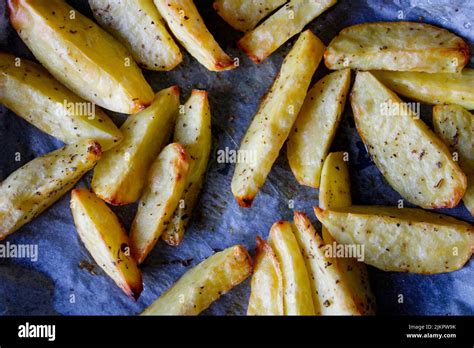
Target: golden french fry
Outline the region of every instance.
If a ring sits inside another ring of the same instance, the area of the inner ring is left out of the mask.
[[[451,73],[460,72],[469,60],[469,47],[463,39],[444,29],[428,24],[403,21],[399,22],[378,22],[358,24],[344,29],[330,43],[325,53],[325,64],[330,69],[338,70],[348,68],[362,70],[412,71],[434,73]]]
[[[337,0],[291,0],[274,14],[253,30],[247,33],[244,37],[239,40],[238,45],[255,63],[260,63],[270,55],[288,40],[295,35],[301,32],[305,26],[329,8],[336,4]]]
[[[191,0],[153,0],[156,6],[175,36],[192,56],[210,71],[219,71],[230,70],[236,68],[233,59],[225,53],[208,30],[193,1]]]
[[[349,172],[347,164],[347,158],[345,161],[345,154],[341,152],[331,153],[327,156],[322,169],[321,182],[319,193],[319,205],[322,209],[326,209],[342,207],[347,207],[352,205],[350,189],[350,183]],[[337,264],[341,273],[340,278],[340,282],[346,285],[351,291],[351,295],[359,313],[363,315],[375,315],[375,297],[371,289],[367,270],[365,264],[359,261],[355,258],[345,257],[332,257],[331,262]],[[337,248],[336,242],[323,224],[322,229],[322,236],[325,244]]]
[[[115,146],[122,140],[122,134],[109,117],[100,109],[80,98],[63,86],[56,80],[41,66],[28,60],[19,58],[9,54],[0,53],[0,98],[0,102],[17,114],[44,132],[53,136],[68,144],[74,143],[82,139],[95,139],[100,143],[102,150],[106,151]]]
[[[169,139],[179,108],[179,87],[173,86],[157,93],[151,106],[137,114],[129,117],[121,127],[124,139],[117,147],[105,154],[95,169],[91,185],[98,197],[113,205],[124,205],[132,203],[138,200],[144,187],[148,170],[152,163]]]
[[[69,145],[40,157],[36,158],[9,175],[0,185],[0,241],[42,213],[73,187],[81,177],[95,165],[101,156],[100,144],[93,140],[84,140],[77,143]]]
[[[319,315],[360,315],[351,293],[351,289],[345,282],[341,282],[343,275],[339,267],[338,263],[334,263],[333,260],[325,256],[326,248],[321,238],[312,225],[308,217],[303,213],[295,212],[294,216],[295,232],[295,236],[297,240],[306,264],[307,269],[310,277],[315,313]]]
[[[324,210],[315,207],[315,212],[319,220],[329,231],[338,243],[345,245],[360,245],[364,247],[364,262],[385,271],[407,272],[425,274],[433,274],[449,272],[460,269],[470,259],[474,245],[474,231],[471,225],[448,216],[428,212],[421,209],[373,206],[353,206],[344,208],[335,208]]]
[[[440,208],[451,208],[457,205],[466,191],[466,177],[459,167],[453,160],[452,156],[445,144],[440,140],[398,96],[384,86],[370,72],[359,72],[351,96],[351,101],[356,125],[359,133],[375,163],[390,185],[411,203],[427,209]]]
[[[454,105],[440,105],[433,108],[433,122],[435,131],[450,148],[453,152],[453,156],[457,157],[460,165],[467,177],[468,185],[465,195],[463,197],[463,201],[470,214],[474,216],[474,115],[460,106]]]
[[[130,240],[132,253],[135,259],[139,264],[143,262],[158,240],[166,227],[170,222],[172,215],[175,210],[184,191],[189,165],[189,159],[184,147],[177,143],[172,143],[165,147],[151,167],[149,172],[147,185],[141,198],[138,205],[138,210],[132,225],[130,235]]]
[[[163,233],[162,237],[165,242],[171,245],[179,245],[183,240],[186,227],[190,220],[191,215],[198,198],[205,176],[211,148],[211,118],[207,92],[198,90],[193,90],[190,98],[184,106],[184,110],[178,116],[174,133],[174,141],[184,146],[188,155],[190,163],[184,191],[179,204],[170,222]]]
[[[251,293],[249,301],[247,315],[284,315],[283,294],[283,279],[280,264],[271,246],[264,241],[261,237],[257,236],[256,240],[257,242],[254,270],[251,282]]]
[[[11,23],[19,35],[35,56],[52,75],[71,90],[83,98],[110,110],[129,114],[139,111],[151,103],[153,99],[153,91],[144,78],[140,70],[123,46],[91,20],[81,14],[62,0],[8,0]]]
[[[287,154],[291,170],[300,184],[315,188],[319,188],[320,182],[321,170],[326,156],[336,133],[345,104],[351,81],[351,73],[349,69],[337,71],[330,74],[318,81],[311,89],[308,93],[288,140],[287,150]]]
[[[289,134],[304,101],[305,96],[312,77],[322,57],[324,45],[309,29],[308,30],[302,33],[292,49],[284,60],[280,73],[269,92],[261,104],[241,143],[240,150],[246,156],[246,160],[236,164],[234,175],[232,181],[232,191],[239,204],[244,207],[250,207],[257,193],[264,183],[281,149]]]
[[[252,29],[264,18],[269,14],[288,1],[286,0],[260,0],[256,1],[240,0],[216,0],[213,5],[218,14],[231,26],[236,29],[245,32]]]
[[[464,107],[470,110],[474,110],[474,69],[465,68],[459,73],[434,73],[412,72],[380,71],[370,72],[386,86],[399,94],[412,99],[431,104],[456,104]]]
[[[143,288],[141,273],[130,254],[128,243],[128,237],[121,223],[117,217],[103,201],[96,197],[94,193],[86,189],[74,189],[71,194],[71,210],[78,233],[86,248],[96,262],[115,283],[129,296],[137,300]]]
[[[186,273],[168,290],[140,315],[197,315],[206,309],[216,300],[222,295],[226,293],[246,279],[252,272],[252,261],[247,251],[243,246],[237,245],[224,250],[213,255]]]
[[[281,266],[283,278],[283,289],[284,309],[285,315],[315,315],[315,309],[312,296],[312,292],[309,275],[306,268],[304,259],[299,247],[293,231],[292,224],[286,221],[279,221],[273,225],[270,231],[268,242],[273,249]]]
[[[139,0],[127,1],[105,0],[89,0],[89,4],[96,20],[108,31],[115,37],[125,45],[132,54],[134,59],[143,67],[147,69],[159,71],[169,71],[178,65],[182,60],[181,52],[166,28],[161,17],[152,0]]]

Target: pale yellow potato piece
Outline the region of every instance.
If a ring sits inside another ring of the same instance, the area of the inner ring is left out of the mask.
[[[95,165],[101,156],[100,144],[93,140],[85,140],[66,146],[60,149],[36,158],[9,175],[0,185],[0,241],[36,217],[53,204],[74,186],[81,177]]]
[[[174,141],[184,146],[189,158],[189,169],[186,179],[185,189],[183,194],[170,222],[163,233],[162,238],[168,244],[176,246],[180,244],[183,240],[186,227],[190,220],[193,209],[197,201],[206,173],[211,147],[211,117],[207,91],[193,90],[191,96],[178,116],[174,133]]]
[[[193,1],[191,0],[153,0],[156,6],[168,25],[173,34],[177,38],[190,54],[210,71],[219,71],[230,70],[236,68],[233,59],[226,54],[215,40],[213,36],[209,31],[206,26]]]
[[[369,72],[359,72],[351,95],[351,101],[356,125],[359,133],[375,163],[390,185],[406,199],[411,203],[427,209],[440,208],[451,208],[457,205],[466,191],[466,177],[457,164],[453,160],[452,155],[446,146],[419,118],[398,96],[384,86]]]
[[[351,290],[343,280],[343,276],[338,264],[333,262],[333,260],[325,256],[325,247],[321,238],[312,225],[310,219],[303,213],[295,212],[294,217],[294,223],[296,227],[294,232],[306,264],[306,268],[309,274],[315,311],[316,315],[360,315],[357,307],[352,297]]]
[[[275,51],[289,39],[303,30],[305,26],[329,8],[336,4],[337,0],[291,0],[256,28],[248,33],[238,41],[238,45],[256,64],[260,63]]]
[[[138,200],[144,187],[148,170],[154,160],[168,141],[178,112],[179,104],[179,87],[173,86],[157,93],[151,106],[137,114],[129,117],[121,127],[124,139],[117,147],[105,154],[95,169],[91,185],[94,191],[100,198],[113,205],[123,205],[130,204]]]
[[[182,55],[178,47],[164,25],[164,22],[152,0],[133,0],[129,1],[113,0],[89,0],[89,4],[95,18],[99,23],[103,27],[126,46],[133,56],[139,65],[146,69],[160,71],[169,71],[178,65],[182,60]]]
[[[462,107],[455,105],[440,105],[433,108],[433,122],[435,131],[449,147],[454,155],[457,155],[459,163],[465,174],[467,175],[468,185],[466,192],[463,198],[463,202],[470,213],[474,216],[474,115]]]
[[[142,263],[148,254],[153,248],[164,230],[169,223],[183,193],[185,188],[186,178],[189,167],[189,159],[184,147],[177,143],[172,143],[164,148],[151,167],[148,176],[147,185],[138,204],[138,209],[132,224],[130,234],[131,250],[134,257],[139,264]]]
[[[262,239],[261,237],[257,236],[257,243],[254,270],[251,282],[251,293],[248,306],[247,315],[284,315],[283,292],[283,278],[280,264],[271,246]]]
[[[279,221],[274,224],[270,231],[268,242],[273,249],[281,266],[283,278],[283,293],[284,311],[285,315],[315,315],[315,309],[312,296],[312,290],[310,281],[310,277],[306,268],[305,261],[301,252],[296,238],[293,232],[292,224],[286,221]]]
[[[213,255],[190,270],[186,273],[169,289],[158,299],[144,311],[141,315],[184,315],[188,316],[197,315],[206,309],[216,300],[246,279],[252,272],[252,261],[246,249],[242,245],[238,245],[226,249]]]
[[[329,69],[338,70],[348,68],[362,70],[412,71],[434,73],[451,73],[460,72],[469,61],[469,47],[464,40],[447,30],[423,23],[400,21],[402,22],[378,22],[358,24],[344,29],[332,40],[325,53],[325,64]]]
[[[17,31],[19,35],[35,56],[52,75],[67,87],[81,97],[112,111],[130,114],[139,111],[151,103],[153,99],[153,91],[144,78],[141,71],[133,60],[128,51],[117,41],[91,20],[72,8],[64,0],[7,0],[10,11],[10,22]]]
[[[95,261],[116,284],[130,297],[136,300],[138,299],[143,288],[142,278],[141,273],[131,255],[129,245],[128,236],[120,221],[110,208],[91,191],[82,188],[73,190],[71,194],[71,209],[75,224],[80,238]]]
[[[286,0],[256,0],[252,1],[246,0],[216,0],[213,5],[218,14],[230,25],[235,29],[246,32],[252,29],[264,18],[273,11],[288,1]]]
[[[312,77],[321,60],[325,45],[309,30],[301,34],[294,46],[285,59],[280,72],[273,85],[261,104],[240,145],[240,150],[249,160],[237,163],[232,181],[232,191],[239,204],[244,207],[250,207],[257,193],[264,183],[281,149],[289,134],[303,103]]]
[[[297,180],[300,184],[319,189],[321,172],[323,164],[336,133],[344,108],[351,81],[351,73],[349,69],[340,71],[337,71],[330,74],[318,81],[311,89],[308,93],[288,140],[287,149],[287,155],[290,167]]]
[[[56,80],[41,66],[33,62],[8,54],[0,53],[0,102],[24,119],[46,133],[51,135],[68,144],[74,143],[82,139],[95,139],[100,143],[102,150],[106,151],[115,146],[122,140],[122,134],[109,117],[99,108],[75,95]]]
[[[444,215],[431,213],[420,209],[372,206],[373,207],[354,206],[343,208],[334,208],[326,210],[315,208],[315,213],[339,244],[364,245],[364,262],[385,271],[407,272],[425,274],[433,274],[449,272],[460,269],[470,259],[474,245],[474,228],[469,224]]]
[[[352,205],[350,189],[350,180],[348,166],[343,152],[331,153],[327,156],[323,166],[321,178],[321,183],[319,191],[319,206],[324,209],[343,207],[347,207]],[[363,315],[375,315],[375,297],[371,289],[367,270],[365,264],[354,258],[344,257],[332,257],[331,262],[337,265],[340,271],[340,282],[346,285],[351,291],[351,295],[359,313]],[[324,225],[322,227],[322,237],[325,244],[333,246],[337,245],[335,241]]]
[[[464,107],[470,110],[474,110],[474,69],[464,68],[461,73],[433,73],[411,72],[379,71],[372,71],[372,74],[386,86],[397,93],[409,98],[419,101],[431,104],[456,104]]]

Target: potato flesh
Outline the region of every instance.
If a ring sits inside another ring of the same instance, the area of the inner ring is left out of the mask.
[[[259,0],[255,1],[241,0],[218,0],[214,2],[214,7],[218,14],[230,25],[235,29],[245,32],[251,30],[264,18],[273,11],[288,1],[286,0]]]
[[[412,99],[431,104],[456,104],[464,107],[470,110],[474,110],[474,69],[465,68],[461,73],[441,73],[437,74],[433,73],[409,72],[377,71],[372,71],[373,75],[389,88],[399,94]]]
[[[469,112],[460,106],[454,105],[440,105],[433,108],[433,122],[435,131],[448,146],[454,154],[457,154],[460,166],[467,176],[468,186],[465,194],[463,198],[463,202],[470,213],[474,216],[474,115]]]
[[[347,162],[348,158],[345,158],[345,153],[340,152],[331,153],[327,156],[322,169],[321,184],[319,192],[319,206],[323,209],[337,208],[351,206],[352,202],[350,188],[350,180]],[[371,289],[367,270],[365,264],[354,258],[348,258],[338,257],[336,258],[331,258],[331,262],[336,264],[340,271],[340,283],[345,285],[350,289],[352,298],[357,308],[359,314],[366,315],[375,315],[375,298]],[[322,237],[325,244],[334,246],[335,240],[323,224],[322,229]]]
[[[257,247],[255,259],[254,270],[251,282],[251,293],[248,306],[247,315],[284,315],[283,294],[283,279],[280,265],[271,246],[257,235]]]
[[[185,150],[179,143],[174,143],[165,147],[151,167],[148,174],[147,185],[139,202],[137,213],[131,227],[130,237],[132,253],[139,264],[143,262],[146,257],[158,240],[166,227],[170,222],[173,213],[177,207],[180,199],[184,191],[189,165],[189,160]]]
[[[206,173],[211,147],[211,117],[207,94],[205,91],[193,90],[191,97],[184,106],[184,112],[179,114],[177,120],[174,135],[174,141],[184,146],[188,155],[190,163],[183,194],[170,222],[163,233],[162,237],[165,242],[171,245],[179,245],[183,240],[186,227],[190,220],[193,209],[198,199],[199,195]]]
[[[230,70],[236,68],[232,59],[221,48],[207,28],[202,18],[192,0],[155,0],[154,2],[160,13],[163,17],[176,38],[177,38],[190,54],[210,71],[217,71]]]
[[[354,301],[351,294],[351,290],[345,282],[341,282],[343,276],[338,264],[333,262],[333,260],[325,256],[324,244],[321,238],[312,225],[308,217],[303,213],[295,212],[294,223],[296,227],[294,231],[299,247],[304,258],[309,275],[316,315],[358,315],[360,314]]]
[[[274,224],[271,228],[268,243],[273,249],[281,266],[283,278],[284,309],[285,315],[315,315],[315,310],[312,295],[312,291],[309,276],[296,238],[293,232],[292,224],[285,221],[281,221]]]
[[[122,225],[117,217],[104,202],[96,197],[93,193],[86,189],[77,189],[72,191],[71,198],[71,209],[78,233],[87,250],[88,250],[95,261],[116,284],[129,296],[137,300],[143,288],[141,273],[132,257],[130,255],[128,237]]]
[[[179,89],[175,85],[157,93],[151,106],[137,114],[129,117],[122,126],[123,140],[117,147],[105,154],[95,169],[91,185],[94,191],[100,198],[113,205],[123,205],[132,203],[138,200],[142,192],[148,170],[152,163],[169,139],[179,107]]]
[[[169,71],[178,65],[182,60],[182,56],[178,47],[164,25],[163,20],[155,6],[152,0],[117,1],[111,0],[89,0],[89,4],[93,12],[95,18],[104,28],[125,45],[139,64],[146,69],[161,71]]]
[[[474,232],[471,225],[443,215],[430,213],[419,209],[407,208],[400,209],[395,207],[366,207],[354,206],[345,208],[334,208],[330,210],[323,210],[316,207],[316,215],[339,244],[364,245],[365,257],[364,262],[385,271],[406,272],[425,274],[434,274],[454,271],[461,268],[471,257],[471,249],[474,245]]]
[[[49,207],[73,187],[81,177],[95,165],[100,158],[101,152],[99,143],[92,140],[84,140],[77,143],[69,145],[40,157],[36,158],[9,175],[0,185],[0,239],[3,239],[36,217]]]
[[[216,300],[222,295],[226,293],[246,279],[252,273],[252,264],[251,259],[246,250],[243,246],[234,246],[213,255],[190,270],[186,273],[168,290],[156,301],[145,310],[141,315],[197,315],[206,309]]]
[[[95,139],[100,143],[102,150],[106,151],[115,146],[122,140],[122,134],[109,117],[99,108],[90,109],[91,113],[86,112],[87,105],[93,105],[78,97],[58,82],[41,66],[25,59],[19,59],[20,66],[16,66],[16,56],[0,53],[0,102],[24,119],[44,132],[49,134],[68,144],[74,143],[82,139]],[[82,108],[75,111],[74,107]]]
[[[257,113],[254,117],[241,143],[240,151],[253,160],[244,161],[237,163],[232,181],[232,191],[239,204],[244,207],[250,207],[254,198],[264,183],[281,149],[289,134],[303,103],[312,77],[321,59],[324,49],[323,43],[309,30],[302,33],[292,49],[284,60],[280,73],[269,92],[262,102]]]
[[[140,70],[126,49],[91,20],[84,16],[61,0],[50,0],[46,2],[41,0],[8,0],[10,11],[10,21],[22,39],[41,63],[52,75],[72,91],[84,99],[95,103],[109,110],[130,114],[139,111],[152,102],[153,98],[153,91],[144,78]]]
[[[469,54],[469,48],[464,40],[446,30],[427,24],[411,22],[376,22],[356,25],[344,29],[330,43],[325,53],[325,62],[328,69],[338,70],[347,68],[364,70],[414,71],[432,73],[459,73],[468,62]]]
[[[291,0],[256,28],[252,31],[248,32],[244,37],[239,40],[238,45],[255,63],[260,63],[275,51],[288,40],[295,35],[301,32],[305,26],[330,7],[336,4],[337,0]]]
[[[289,138],[288,145],[287,154],[291,170],[300,184],[315,188],[319,188],[321,171],[323,164],[336,133],[344,108],[346,98],[350,86],[351,76],[350,69],[333,72],[317,82],[308,93]]]
[[[357,128],[359,133],[376,165],[392,187],[411,203],[427,209],[440,208],[451,208],[456,206],[466,191],[466,177],[454,161],[448,149],[436,135],[396,95],[385,87],[371,74],[367,72],[359,72],[351,96],[352,107]]]

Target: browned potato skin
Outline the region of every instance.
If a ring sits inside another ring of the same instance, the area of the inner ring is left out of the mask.
[[[79,236],[94,259],[99,265],[129,297],[135,300],[138,299],[143,289],[143,285],[141,273],[133,259],[127,251],[129,243],[127,234],[123,226],[116,215],[111,211],[109,207],[92,192],[87,189],[82,188],[73,190],[71,194],[71,209]]]

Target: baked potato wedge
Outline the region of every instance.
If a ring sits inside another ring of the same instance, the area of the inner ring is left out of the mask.
[[[324,55],[326,65],[329,69],[338,70],[347,68],[363,70],[411,71],[433,73],[459,73],[469,61],[469,47],[463,39],[445,29],[423,23],[401,21],[399,22],[379,22],[359,24],[345,28],[331,41]]]
[[[470,214],[474,216],[474,115],[462,107],[457,105],[439,105],[434,107],[433,112],[433,122],[435,131],[440,137],[449,147],[451,151],[457,155],[461,169],[463,170],[467,177],[468,185],[465,195],[463,197],[463,201]]]
[[[53,204],[74,186],[81,177],[95,165],[101,156],[100,144],[93,140],[85,140],[66,146],[60,149],[34,159],[11,174],[0,184],[0,241],[36,217]]]
[[[92,10],[94,16],[100,25],[126,46],[133,56],[136,62],[141,66],[146,69],[158,71],[169,71],[176,67],[182,60],[182,55],[178,47],[164,25],[163,20],[152,0],[138,0],[128,1],[106,0],[89,0],[89,4]]]
[[[327,156],[323,166],[319,191],[319,204],[320,208],[325,209],[352,206],[350,187],[350,180],[348,167],[347,163],[344,159],[344,153],[340,152],[331,153]],[[361,315],[374,315],[376,304],[375,297],[371,289],[368,273],[365,264],[355,258],[343,257],[330,257],[331,263],[335,263],[340,271],[340,282],[345,284],[350,289],[352,298],[358,310]],[[322,229],[322,236],[324,244],[338,248],[336,242],[323,224]]]
[[[246,249],[242,245],[237,245],[226,249],[211,256],[187,272],[168,290],[157,300],[144,311],[141,315],[187,315],[185,316],[197,315],[206,309],[216,300],[222,295],[226,293],[246,279],[252,272],[252,261]]]
[[[163,233],[162,238],[167,244],[177,246],[182,242],[187,224],[189,223],[192,212],[199,196],[206,172],[211,149],[211,117],[207,91],[193,90],[191,96],[178,116],[174,133],[174,141],[184,146],[188,155],[189,161],[189,169],[186,178],[185,188],[181,198],[181,202],[176,209],[170,222]]]
[[[73,190],[71,194],[71,209],[75,224],[80,238],[95,261],[116,284],[130,297],[136,300],[138,299],[143,288],[142,278],[141,273],[131,255],[130,252],[127,234],[121,223],[117,217],[109,207],[93,193],[86,189],[82,188]]]
[[[49,134],[68,144],[74,143],[82,139],[95,139],[100,143],[102,150],[106,151],[115,146],[122,140],[122,134],[109,117],[101,109],[96,108],[94,104],[87,102],[74,94],[56,80],[41,66],[25,59],[18,58],[10,54],[0,53],[0,102],[24,119],[44,132]]]
[[[283,294],[283,279],[280,264],[271,246],[267,243],[258,235],[256,241],[257,244],[254,265],[254,270],[251,282],[251,292],[248,306],[247,315],[284,315]]]
[[[337,0],[291,0],[271,16],[253,30],[247,33],[238,41],[238,45],[249,57],[253,61],[258,64],[269,56],[288,40],[295,35],[301,32],[305,26],[329,8],[336,4]]]
[[[284,315],[315,315],[315,309],[312,296],[312,291],[309,274],[306,268],[304,259],[293,231],[294,226],[290,222],[284,221],[279,221],[274,224],[270,231],[268,242],[273,249],[281,266],[283,278],[283,293]]]
[[[141,71],[132,58],[126,48],[92,21],[71,7],[64,0],[8,0],[11,24],[16,30],[21,38],[44,67],[58,80],[72,91],[86,100],[99,105],[109,110],[129,114],[137,112],[151,103],[153,99],[153,91],[144,78]]]
[[[459,167],[454,161],[448,148],[426,125],[398,96],[383,85],[370,72],[359,72],[351,96],[351,101],[356,125],[359,133],[375,163],[390,185],[411,203],[427,209],[440,208],[451,208],[457,205],[466,191],[466,177]]]
[[[333,260],[325,256],[326,249],[324,243],[319,235],[312,225],[308,217],[303,213],[295,212],[294,217],[294,223],[296,227],[294,232],[306,264],[306,268],[309,274],[316,315],[360,315],[351,293],[351,288],[343,281],[343,275],[339,267],[338,263],[334,263]]]
[[[288,1],[286,0],[258,0],[254,1],[242,0],[216,0],[213,5],[218,14],[230,25],[235,29],[246,32],[252,29],[264,18],[273,11]]]
[[[294,46],[285,59],[280,72],[273,85],[263,100],[246,133],[240,145],[240,151],[252,160],[244,161],[236,164],[235,170],[232,181],[232,191],[241,207],[250,207],[257,193],[263,185],[289,134],[303,103],[312,77],[321,59],[324,49],[324,45],[311,31],[307,30],[301,34]]]
[[[147,185],[141,198],[138,204],[138,209],[130,231],[130,240],[131,250],[134,257],[138,264],[141,264],[152,249],[169,223],[173,213],[177,207],[180,199],[184,191],[189,167],[189,157],[183,146],[177,143],[173,143],[166,146],[157,158],[151,167],[148,176]]]
[[[206,26],[193,1],[191,0],[153,0],[156,6],[168,25],[173,34],[193,57],[210,71],[221,71],[234,69],[236,66],[232,58],[227,55],[215,40],[213,36],[209,31]]]
[[[290,167],[297,180],[300,184],[319,189],[321,172],[323,164],[336,133],[344,108],[351,81],[351,73],[349,69],[334,72],[324,77],[315,84],[308,93],[288,139],[287,148],[287,155]]]
[[[91,185],[96,195],[110,204],[115,205],[123,205],[130,204],[138,200],[144,187],[148,170],[152,163],[170,138],[175,119],[178,113],[180,93],[178,87],[174,86],[157,93],[151,106],[137,114],[129,117],[122,126],[123,140],[117,147],[105,154],[95,169]]]
[[[461,73],[433,73],[411,72],[381,71],[372,71],[373,75],[386,86],[397,93],[411,99],[431,104],[456,104],[464,107],[470,110],[474,110],[474,69],[465,68]]]
[[[424,274],[433,274],[449,272],[460,269],[470,259],[474,242],[474,228],[469,224],[445,215],[431,213],[420,209],[373,206],[352,206],[344,208],[335,208],[324,210],[315,207],[315,212],[319,220],[328,229],[330,233],[340,244],[364,245],[364,262],[385,271],[406,272]]]

